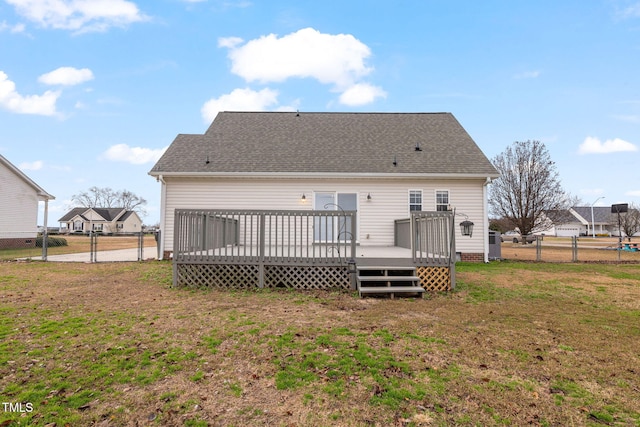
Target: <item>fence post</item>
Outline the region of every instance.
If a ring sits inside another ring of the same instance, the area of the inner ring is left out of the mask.
[[[542,239],[540,239],[539,236],[536,240],[536,261],[540,262],[542,257],[541,258],[542,252]]]
[[[48,249],[48,233],[46,225],[45,226],[42,235],[42,259],[43,261],[47,261]],[[45,222],[46,224],[46,219]]]
[[[97,261],[97,234],[92,230],[89,231],[90,243],[90,263],[96,263]]]
[[[578,260],[578,246],[577,241],[578,243],[578,238],[577,236],[573,236],[572,239],[572,260],[573,262],[577,262]]]
[[[156,241],[157,251],[157,258],[158,260],[162,259],[161,248],[161,230],[156,230],[155,234],[154,235]]]
[[[143,243],[144,235],[142,231],[139,232],[138,241],[138,261],[142,261],[143,259]]]

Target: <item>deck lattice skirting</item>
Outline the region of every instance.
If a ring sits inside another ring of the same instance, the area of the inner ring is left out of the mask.
[[[347,290],[352,289],[348,267],[344,266],[301,266],[279,265],[265,265],[264,270],[263,288],[285,288],[303,290],[328,289],[340,289]],[[260,267],[256,265],[222,264],[213,265],[209,264],[179,264],[177,268],[177,285],[198,288],[237,289],[256,288],[260,287]]]
[[[354,274],[356,262],[364,262],[357,252],[356,239],[351,230],[357,230],[355,211],[228,211],[176,210],[174,237],[174,287],[216,288],[221,289],[272,288],[280,287],[303,290],[334,289],[355,290],[356,283]],[[452,289],[455,284],[453,221],[451,214],[438,212],[414,212],[411,218],[411,238],[406,258],[375,259],[386,264],[400,263],[414,265],[421,286],[428,291],[443,291]]]

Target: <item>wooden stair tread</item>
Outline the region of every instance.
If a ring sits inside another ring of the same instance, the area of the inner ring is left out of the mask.
[[[357,276],[358,281],[420,281],[419,277],[415,276]]]
[[[380,286],[376,287],[361,287],[357,290],[361,293],[423,293],[425,292],[424,288],[417,286]]]

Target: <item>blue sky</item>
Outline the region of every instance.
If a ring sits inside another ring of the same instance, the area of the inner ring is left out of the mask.
[[[49,204],[51,226],[71,207],[71,196],[94,186],[130,190],[148,200],[146,224],[159,221],[160,185],[146,173],[178,133],[203,133],[219,110],[309,111],[452,112],[490,159],[514,141],[536,139],[544,142],[557,166],[564,188],[589,205],[602,196],[597,205],[640,202],[640,0],[491,1],[235,0],[0,0],[0,152],[57,199]]]

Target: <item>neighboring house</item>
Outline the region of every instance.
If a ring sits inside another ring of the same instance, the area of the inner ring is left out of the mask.
[[[611,212],[611,206],[604,207],[598,206],[593,206],[593,217],[592,215],[592,206],[574,206],[559,215],[555,215],[555,221],[550,225],[549,229],[542,233],[559,237],[569,237],[592,236],[595,229],[595,235],[618,235],[616,217]]]
[[[488,261],[488,243],[487,185],[498,176],[498,172],[451,113],[306,113],[284,112],[220,112],[204,134],[179,134],[149,173],[161,183],[161,247],[166,259],[174,249],[174,217],[177,209],[235,210],[269,210],[283,212],[354,211],[355,228],[350,219],[341,225],[341,230],[354,237],[359,247],[394,247],[397,241],[397,220],[409,219],[412,212],[455,210],[455,248],[463,260]],[[459,225],[464,219],[474,223],[473,236],[462,236]],[[317,217],[313,232],[317,241],[329,240]]]
[[[37,227],[38,205],[39,201],[44,201],[45,207],[44,223],[46,227],[46,219],[48,212],[48,201],[56,198],[44,190],[4,157],[0,154],[0,248],[11,248],[34,247],[37,234]]]
[[[89,233],[89,231],[99,232],[105,234],[133,233],[142,231],[142,221],[136,212],[122,208],[95,208],[79,207],[74,208],[61,218],[59,219],[61,232],[68,233]]]

